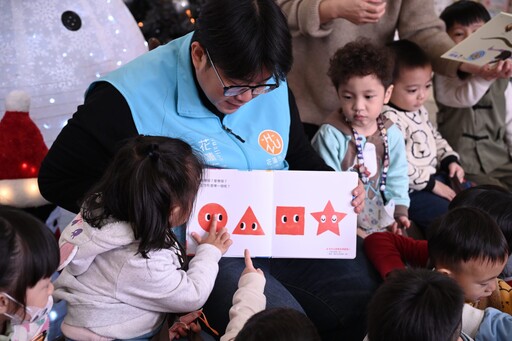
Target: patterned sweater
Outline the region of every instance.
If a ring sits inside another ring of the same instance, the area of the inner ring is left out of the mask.
[[[434,188],[435,182],[434,176],[439,168],[447,171],[449,163],[458,162],[458,155],[432,124],[429,119],[428,113],[425,107],[421,107],[417,112],[408,112],[390,104],[383,107],[383,114],[397,125],[401,131],[405,140],[406,151],[408,163],[409,186],[410,190],[423,190],[430,191]]]

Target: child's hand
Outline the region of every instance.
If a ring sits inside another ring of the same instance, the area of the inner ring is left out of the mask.
[[[189,324],[183,324],[178,326],[175,330],[176,335],[170,340],[177,339],[181,339],[186,337],[188,341],[189,340],[193,340],[202,341],[202,337],[200,335],[202,329],[199,323],[197,322],[192,322]]]
[[[366,192],[365,193],[364,185],[360,179],[358,181],[358,186],[352,191],[353,199],[351,203],[354,208],[354,210],[356,214],[360,213],[363,209],[364,208]]]
[[[401,230],[407,229],[410,228],[411,224],[411,223],[407,216],[399,216],[401,217],[397,217],[396,220],[398,225],[397,227]]]
[[[501,60],[496,63],[492,64],[488,63],[480,67],[473,64],[463,63],[459,66],[459,70],[465,72],[474,74],[479,76],[487,80],[493,80],[499,78],[503,78],[507,79],[512,77],[512,62],[510,59],[504,60],[506,61]]]
[[[411,223],[407,216],[400,216],[395,218],[395,222],[388,227],[389,232],[394,233],[399,235],[403,235],[403,233],[404,229],[409,228]]]
[[[248,273],[254,272],[264,275],[263,271],[260,269],[255,269],[252,262],[248,248],[244,250],[245,264],[245,268],[242,273],[241,276],[242,276]]]
[[[436,180],[435,183],[434,187],[432,191],[433,193],[450,201],[454,198],[456,194],[454,190],[440,181]]]
[[[456,162],[451,162],[448,167],[449,173],[449,177],[452,178],[456,175],[460,183],[463,183],[464,181],[464,177],[465,173],[462,167]]]
[[[192,232],[192,237],[199,245],[207,243],[207,244],[211,244],[217,247],[221,252],[223,256],[232,244],[232,240],[230,238],[230,234],[228,233],[226,228],[222,228],[221,230],[217,232],[217,217],[215,214],[210,224],[210,230],[207,236],[203,240],[196,232]]]
[[[507,79],[512,77],[512,61],[509,59],[505,60],[501,60],[497,62],[493,65],[487,64],[482,67],[482,77],[490,80],[498,78],[503,78]]]
[[[359,227],[357,229],[357,236],[362,237],[360,238],[365,239],[369,234]]]

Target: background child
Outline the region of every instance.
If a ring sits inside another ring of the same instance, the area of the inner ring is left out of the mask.
[[[312,321],[303,313],[291,308],[273,308],[260,311],[254,315],[247,321],[242,329],[234,340],[237,341],[320,341],[321,339]]]
[[[415,240],[411,238],[384,233],[376,233],[365,239],[364,247],[368,257],[384,279],[392,270],[405,268],[405,263],[414,267],[431,267],[455,279],[463,289],[467,302],[474,304],[479,308],[493,307],[512,314],[511,288],[502,280],[497,280],[508,259],[509,252],[508,245],[501,230],[489,215],[479,209],[471,207],[462,207],[451,210],[440,219],[439,223],[433,224],[429,234],[428,240]],[[492,295],[496,291],[496,300],[488,301],[486,298]]]
[[[357,171],[367,190],[365,208],[358,218],[359,234],[363,237],[373,232],[389,229],[394,232],[401,233],[400,227],[410,227],[407,210],[409,205],[407,167],[403,138],[396,126],[381,116],[382,107],[390,98],[393,88],[391,84],[391,65],[386,50],[376,47],[366,40],[358,40],[345,45],[335,53],[330,62],[329,75],[338,93],[341,108],[329,116],[312,140],[312,144],[328,165],[338,171]],[[383,206],[389,204],[386,210]]]
[[[480,209],[489,214],[498,225],[503,233],[507,242],[509,248],[509,252],[512,252],[512,193],[502,187],[495,185],[479,185],[467,189],[459,193],[450,203],[449,208],[462,207],[475,207]],[[512,259],[510,256],[507,264],[502,272],[501,278],[507,282],[507,284],[512,285]]]
[[[408,165],[410,207],[409,208],[409,218],[424,232],[429,227],[433,220],[445,213],[448,209],[449,201],[453,199],[456,193],[450,186],[450,178],[456,176],[462,183],[464,176],[464,171],[458,163],[458,156],[430,122],[428,113],[424,105],[428,97],[428,93],[432,85],[432,68],[427,55],[419,46],[412,42],[405,40],[391,42],[388,46],[394,58],[395,63],[393,75],[393,92],[388,105],[384,107],[383,114],[396,124],[400,129],[405,140]]]
[[[368,340],[373,341],[383,341],[394,340],[398,341],[415,340],[429,341],[450,340],[468,340],[467,336],[461,333],[461,322],[464,303],[464,295],[458,284],[451,278],[437,272],[424,269],[405,269],[393,272],[386,281],[378,289],[370,302],[368,318]]]
[[[264,310],[266,306],[266,298],[264,294],[264,289],[266,281],[263,273],[261,269],[255,269],[247,249],[244,253],[245,259],[245,268],[242,273],[238,285],[238,289],[235,293],[232,300],[234,305],[229,310],[230,320],[227,326],[225,334],[221,337],[221,341],[235,340],[246,323],[252,316]]]
[[[232,340],[239,341],[319,341],[320,337],[312,321],[303,313],[290,308],[279,308],[265,309],[266,298],[263,292],[265,284],[265,278],[263,272],[259,269],[255,269],[250,258],[248,250],[245,250],[245,257],[246,267],[241,276],[238,289],[233,297],[233,305],[230,310],[230,321],[227,327],[225,335],[221,339],[221,341],[228,341]]]
[[[66,265],[56,282],[55,298],[67,300],[68,312],[62,325],[62,331],[67,337],[78,340],[100,337],[122,339],[149,339],[159,331],[167,312],[178,313],[197,310],[204,304],[212,289],[218,270],[218,261],[232,243],[225,229],[216,232],[216,222],[214,218],[209,235],[203,241],[197,234],[193,236],[199,245],[195,256],[186,267],[183,250],[170,228],[183,224],[188,220],[202,177],[202,164],[189,145],[181,140],[164,137],[139,136],[129,140],[119,151],[101,180],[91,191],[83,203],[81,213],[63,231],[60,242],[61,250],[69,247],[72,251]]]
[[[0,206],[0,339],[15,340],[42,340],[46,339],[50,321],[48,316],[53,304],[52,293],[54,288],[50,278],[57,268],[59,263],[59,250],[55,238],[49,229],[40,221],[28,214],[17,209],[4,206]]]
[[[233,304],[229,312],[230,318],[225,334],[219,339],[223,341],[319,341],[320,337],[312,321],[303,313],[291,308],[275,308],[265,309],[266,301],[264,290],[266,280],[261,269],[255,269],[247,249],[244,253],[246,266],[240,277],[238,288],[233,297]],[[202,328],[195,322],[189,325],[189,338],[193,340],[203,340],[196,335]],[[168,340],[168,335],[162,334],[161,340]],[[184,332],[182,336],[188,334]]]
[[[436,75],[434,80],[435,90],[435,98],[439,109],[437,119],[439,130],[455,150],[459,153],[462,166],[466,172],[466,178],[478,184],[496,184],[512,191],[512,86],[509,79],[485,79],[479,76],[471,76],[467,75],[463,79]],[[456,2],[445,8],[440,17],[444,20],[448,35],[457,43],[461,42],[480,27],[490,20],[490,15],[484,6],[478,2],[461,0]],[[512,63],[510,59],[506,63]]]

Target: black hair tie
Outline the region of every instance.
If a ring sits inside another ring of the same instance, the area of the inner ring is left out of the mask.
[[[147,156],[154,162],[158,161],[160,155],[159,154],[159,147],[157,144],[153,143],[152,144],[148,146],[147,152]]]

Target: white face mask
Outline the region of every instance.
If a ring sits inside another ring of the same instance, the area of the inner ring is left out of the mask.
[[[21,324],[26,322],[31,323],[35,322],[43,318],[51,311],[53,304],[53,299],[51,295],[50,295],[46,304],[43,308],[31,306],[27,306],[25,311],[27,315],[25,317],[29,315],[30,319],[26,321],[22,318],[24,317],[17,314],[12,314],[4,313],[4,315],[11,319],[11,324],[16,325]],[[3,292],[2,294],[6,296],[10,300],[20,306],[23,305],[7,293]]]

